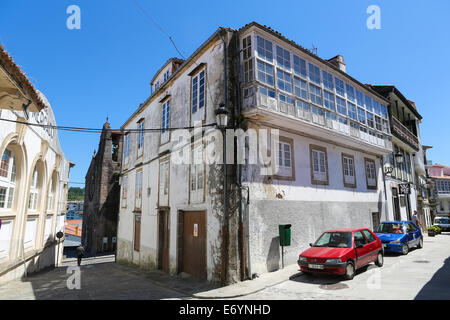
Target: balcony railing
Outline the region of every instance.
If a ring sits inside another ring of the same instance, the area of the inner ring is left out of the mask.
[[[419,142],[417,137],[407,128],[399,121],[396,118],[392,117],[392,130],[393,134],[394,134],[417,150],[419,150]]]
[[[347,123],[343,123],[325,116],[325,111],[322,113],[316,113],[311,111],[311,106],[307,109],[301,108],[296,106],[259,93],[256,93],[244,98],[243,105],[243,109],[254,107],[256,106],[297,118],[303,121],[309,122],[319,126],[327,128],[344,135],[353,137],[369,144],[375,145],[382,148],[392,149],[392,144],[390,135],[383,134],[383,138],[378,137],[363,131],[348,124],[349,120],[347,118]]]

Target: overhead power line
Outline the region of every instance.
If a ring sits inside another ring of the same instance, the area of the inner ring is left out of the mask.
[[[21,124],[25,125],[58,130],[63,131],[77,132],[88,133],[101,133],[103,130],[103,128],[85,128],[81,127],[61,126],[56,126],[47,124],[29,123],[29,122],[0,118],[0,121],[2,121]],[[217,125],[215,122],[211,124],[207,124],[197,127],[191,126],[181,127],[159,128],[154,128],[132,129],[107,129],[113,131],[120,131],[124,133],[152,132],[172,131],[177,130],[189,130],[197,128],[213,127]]]

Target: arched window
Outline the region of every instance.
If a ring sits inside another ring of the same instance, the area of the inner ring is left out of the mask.
[[[34,169],[31,181],[30,192],[28,208],[31,210],[36,210],[38,205],[40,187],[40,183],[39,179],[40,179],[37,164]]]
[[[0,209],[11,209],[13,206],[15,190],[16,178],[16,164],[15,159],[14,152],[9,149],[6,149],[3,154],[1,159],[0,168]]]
[[[48,192],[47,211],[52,211],[54,208],[54,200],[56,188],[56,174],[55,172],[52,176],[50,183]]]

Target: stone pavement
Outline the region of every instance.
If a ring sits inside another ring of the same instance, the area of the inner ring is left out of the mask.
[[[250,295],[248,294],[253,294],[271,287],[275,286],[284,282],[302,275],[297,264],[294,264],[273,272],[262,274],[257,279],[243,281],[232,285],[203,292],[193,294],[193,298],[202,299],[227,299],[240,297]]]
[[[66,259],[62,267],[32,275],[23,281],[13,281],[0,287],[0,299],[71,300],[77,299],[90,300],[145,300],[168,299],[246,299],[251,300],[292,299],[296,300],[323,299],[341,300],[348,299],[450,299],[450,233],[444,233],[433,238],[424,237],[424,249],[413,249],[407,256],[392,254],[386,255],[384,265],[381,269],[372,264],[365,270],[360,270],[353,280],[343,282],[342,278],[329,276],[310,277],[303,275],[296,264],[287,266],[283,269],[271,273],[261,274],[258,278],[220,288],[213,284],[200,281],[184,274],[171,276],[161,271],[143,270],[133,266],[128,266],[114,263],[114,256],[93,257],[84,259],[80,271],[81,288],[70,290],[67,285],[67,281],[71,275],[67,273],[69,267],[76,266],[76,259]]]

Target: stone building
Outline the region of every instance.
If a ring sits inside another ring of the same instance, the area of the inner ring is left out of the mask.
[[[0,153],[1,157],[0,170],[0,283],[21,277],[26,273],[34,272],[61,262],[63,245],[59,245],[56,233],[60,231],[64,232],[65,216],[70,168],[74,165],[66,159],[60,146],[57,132],[54,128],[56,124],[52,108],[44,95],[35,88],[2,46],[0,46]]]
[[[308,247],[325,230],[338,227],[372,227],[386,216],[382,166],[383,157],[393,151],[387,107],[390,101],[346,73],[345,63],[342,56],[324,60],[273,30],[254,22],[239,29],[219,28],[188,58],[174,69],[170,59],[153,78],[151,95],[129,118],[122,127],[125,136],[121,180],[121,203],[119,217],[117,261],[138,264],[144,268],[158,268],[174,274],[184,272],[206,280],[228,283],[249,278],[254,274],[276,270],[281,267],[281,255],[278,231],[278,224],[292,224],[292,244],[284,250],[285,264],[296,263],[300,251]],[[226,133],[226,168],[222,161],[224,136],[217,126],[216,113],[224,105],[230,119]],[[211,157],[218,161],[207,162]]]
[[[93,157],[85,178],[85,198],[83,208],[82,243],[86,250],[87,254],[93,255],[106,252],[113,252],[116,248],[117,224],[120,196],[119,176],[120,172],[121,148],[121,135],[120,131],[111,130],[110,125],[107,121],[103,126],[99,144],[98,150]]]

